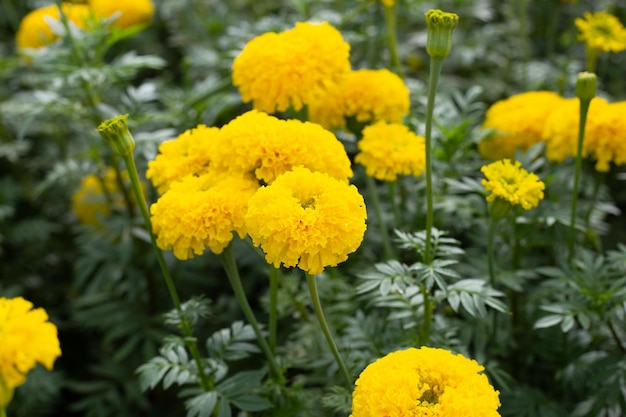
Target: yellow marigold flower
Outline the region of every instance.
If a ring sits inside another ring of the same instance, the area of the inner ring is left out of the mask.
[[[380,0],[380,3],[387,7],[393,7],[395,4],[395,0]],[[365,1],[363,0],[358,0],[361,1]]]
[[[546,144],[546,156],[550,161],[561,162],[567,158],[576,156],[580,115],[579,116],[580,101],[576,98],[566,100],[552,111],[546,121],[543,133],[543,138]],[[583,145],[583,156],[588,156],[594,153],[593,149],[601,144],[614,139],[600,137],[604,134],[602,125],[606,119],[602,115],[608,111],[609,104],[605,99],[595,98],[591,100],[587,116],[585,134]],[[598,160],[596,170],[608,170],[607,159]]]
[[[238,87],[244,102],[252,102],[255,109],[270,113],[287,110],[291,105],[297,111],[321,95],[324,91],[338,82],[350,69],[349,55],[350,47],[339,31],[326,22],[318,24],[299,22],[294,28],[277,34],[272,32],[263,34],[249,41],[240,54],[233,62],[232,73],[233,84]]]
[[[517,149],[524,151],[542,140],[542,134],[546,120],[553,109],[565,100],[555,93],[547,91],[535,91],[522,93],[494,103],[487,111],[483,127],[495,130],[494,134],[488,138],[481,141],[478,145],[479,152],[485,159],[494,160],[514,157]]]
[[[137,25],[146,24],[150,23],[154,14],[155,9],[151,0],[128,0],[122,1],[100,0],[89,0],[89,6],[96,17],[109,18],[116,14],[117,18],[111,23],[112,27],[123,29]]]
[[[237,232],[242,239],[247,233],[244,221],[248,201],[258,188],[258,182],[250,177],[218,176],[206,174],[199,177],[189,175],[180,181],[172,183],[169,189],[151,207],[153,231],[157,237],[157,245],[164,250],[172,250],[177,259],[184,260],[203,253],[206,247],[216,254],[220,254],[233,238],[233,232]]]
[[[58,39],[58,35],[54,34],[45,18],[50,18],[54,20],[60,21],[61,17],[58,6],[55,4],[35,9],[26,15],[21,21],[16,34],[16,45],[18,49],[29,48],[40,48],[52,43]],[[85,28],[87,22],[91,14],[89,7],[83,4],[62,3],[61,10],[68,20],[81,29]]]
[[[227,172],[238,174],[253,172],[257,179],[268,184],[281,174],[297,166],[301,165],[315,171],[319,171],[346,182],[352,175],[351,164],[343,145],[334,135],[317,124],[295,120],[282,120],[258,111],[253,110],[240,116],[221,128],[219,136],[213,151],[212,168],[219,172]]]
[[[267,262],[277,267],[283,264],[288,267],[296,266],[310,274],[321,273],[326,266],[335,266],[343,261],[360,246],[366,227],[366,210],[363,198],[355,186],[335,179],[326,174],[312,171],[303,167],[296,167],[291,171],[281,175],[270,185],[260,188],[250,200],[246,217],[248,232],[256,246],[260,246],[265,253]]]
[[[611,161],[616,165],[626,164],[626,101],[612,103],[604,107],[601,112],[594,112],[594,120],[588,124],[583,145],[583,156],[588,157],[596,161],[595,167],[596,171],[605,172],[609,171]]]
[[[199,124],[196,128],[190,129],[182,133],[174,140],[163,142],[159,147],[159,153],[154,160],[148,162],[148,168],[146,176],[158,190],[159,194],[165,193],[172,182],[179,180],[188,175],[200,175],[207,172],[211,158],[211,148],[219,133],[220,129]]]
[[[612,52],[617,53],[626,50],[626,30],[618,18],[605,11],[594,12],[596,13],[584,12],[584,18],[575,18],[575,24],[580,32],[578,39],[584,41],[591,48],[606,52]]]
[[[349,72],[342,83],[329,90],[323,95],[309,104],[309,117],[312,122],[316,122],[329,129],[346,128],[346,118],[354,117],[358,121],[364,123],[370,123],[382,120],[400,123],[409,111],[410,104],[409,91],[403,80],[397,75],[386,69],[374,70],[363,69]]]
[[[367,175],[371,176],[380,180],[393,181],[400,175],[421,175],[425,169],[425,139],[409,130],[407,126],[395,123],[378,122],[365,128],[363,132],[363,136],[358,143],[359,152],[355,158],[355,162],[365,166]]]
[[[481,170],[486,177],[481,182],[484,187],[486,192],[491,192],[486,199],[489,203],[497,198],[507,201],[512,205],[520,205],[527,210],[537,206],[539,202],[544,196],[545,185],[536,174],[530,173],[522,168],[519,161],[512,161],[508,159],[504,159],[482,167]]]
[[[21,297],[11,298],[11,299],[0,297],[0,378],[8,388],[12,389],[24,383],[27,375],[38,363],[51,370],[56,359],[61,355],[61,351],[56,326],[48,320],[48,316],[45,310],[41,308],[33,309],[33,304]]]
[[[499,394],[490,384],[482,366],[475,361],[439,348],[423,347],[419,349],[413,348],[393,352],[377,360],[366,367],[357,380],[353,396],[351,417],[380,417],[384,416],[405,417],[499,417],[498,409],[500,405]]]
[[[115,171],[112,167],[108,167],[101,179],[95,174],[90,174],[83,178],[79,187],[72,197],[72,208],[80,223],[96,226],[101,224],[101,218],[109,216],[113,210],[123,210],[125,206],[124,197],[117,183]],[[129,177],[127,171],[122,171],[122,179],[129,183]]]

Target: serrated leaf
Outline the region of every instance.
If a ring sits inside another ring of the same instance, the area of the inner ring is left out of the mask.
[[[533,328],[537,329],[546,328],[554,326],[558,324],[563,320],[563,316],[559,315],[549,315],[543,317],[536,321],[533,327]]]
[[[241,410],[249,412],[255,412],[265,410],[273,407],[272,403],[265,399],[257,395],[247,395],[239,397],[229,399],[232,404]]]
[[[212,415],[218,400],[218,393],[214,391],[209,392],[205,392],[196,396],[185,401],[185,405],[187,409],[187,417],[208,417]]]

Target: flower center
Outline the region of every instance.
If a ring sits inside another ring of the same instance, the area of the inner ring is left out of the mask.
[[[310,208],[315,209],[315,199],[312,197],[310,197],[305,200],[300,202],[301,206],[303,209],[307,209]]]
[[[436,404],[438,403],[439,395],[431,388],[429,388],[429,389],[425,391],[419,399],[420,403],[424,403],[425,402],[431,404]]]

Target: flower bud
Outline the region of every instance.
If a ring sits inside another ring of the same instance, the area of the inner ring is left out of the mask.
[[[575,89],[576,96],[581,100],[591,101],[596,95],[597,87],[597,79],[596,75],[592,72],[588,72],[580,72],[577,79]]]
[[[97,128],[97,130],[117,155],[122,157],[131,153],[135,146],[134,138],[132,136],[128,128],[127,121],[128,115],[121,115],[111,119],[107,120],[101,123]]]
[[[440,10],[431,10],[426,13],[427,33],[427,51],[430,56],[443,58],[450,54],[452,39],[452,33],[458,22],[458,14],[444,12]]]

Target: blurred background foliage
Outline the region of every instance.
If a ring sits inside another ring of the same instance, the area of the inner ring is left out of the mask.
[[[104,28],[59,43],[28,64],[15,51],[14,35],[22,16],[47,2],[0,0],[0,295],[22,295],[45,308],[58,326],[63,354],[51,374],[38,369],[18,391],[8,413],[13,416],[183,416],[184,406],[174,392],[148,380],[153,389],[143,392],[135,370],[177,347],[176,339],[163,345],[164,336],[175,332],[175,326],[164,327],[162,316],[172,308],[134,202],[124,194],[123,170],[94,130],[100,121],[129,112],[140,173],[155,155],[159,144],[200,123],[221,126],[248,109],[230,83],[231,62],[249,39],[266,31],[281,31],[302,20],[326,20],[339,29],[351,45],[352,68],[390,67],[385,26],[380,3],[345,0],[230,0],[154,0],[156,11],[152,24],[140,33],[114,37]],[[592,0],[564,3],[554,0],[398,0],[398,48],[412,96],[411,124],[421,133],[428,71],[424,12],[435,7],[460,15],[451,54],[445,63],[436,110],[436,184],[441,196],[437,227],[450,233],[440,270],[434,269],[431,282],[417,282],[414,270],[419,245],[420,203],[407,201],[411,223],[397,236],[398,260],[378,264],[377,237],[369,231],[359,254],[318,282],[329,318],[346,350],[349,367],[356,373],[375,358],[414,339],[409,318],[420,310],[420,299],[402,298],[399,289],[427,287],[441,296],[433,325],[433,343],[463,352],[483,362],[494,385],[502,392],[502,416],[617,416],[626,414],[626,369],[624,328],[612,328],[611,323],[624,323],[626,256],[623,219],[617,215],[626,209],[623,168],[613,168],[604,179],[586,231],[588,248],[570,271],[554,266],[565,246],[545,231],[568,222],[570,165],[551,167],[538,150],[522,156],[546,180],[550,197],[536,209],[503,226],[498,258],[501,265],[515,264],[499,290],[486,294],[475,279],[486,275],[484,200],[478,178],[483,161],[476,151],[485,109],[495,101],[523,91],[545,89],[572,96],[576,74],[584,68],[584,45],[577,40],[573,20],[585,11],[607,10],[626,22],[626,6],[619,0]],[[303,278],[291,272],[284,275],[279,298],[281,360],[289,367],[290,397],[273,415],[348,415],[347,394],[328,382],[337,371],[316,327]],[[198,341],[212,340],[242,318],[218,260],[210,254],[182,263],[167,257],[183,301],[204,294],[207,313],[195,324]],[[103,176],[109,167],[115,168],[118,204],[90,225],[80,224],[71,199],[87,174]],[[267,307],[265,265],[249,246],[239,241],[235,249],[248,294],[264,294],[251,301],[261,315]],[[600,95],[613,101],[626,100],[626,54],[604,54],[599,63]],[[233,372],[259,368],[259,355],[251,348],[245,355],[221,353],[211,356]],[[267,411],[246,404],[230,398],[243,415],[264,415]],[[424,195],[423,183],[406,180],[401,186],[408,195]],[[521,323],[507,323],[507,305],[524,311]],[[259,384],[263,374],[247,374],[266,398],[277,395]],[[594,194],[593,179],[586,175],[582,195]],[[523,264],[511,257],[520,249],[526,254]],[[146,185],[151,201],[157,195]],[[525,242],[515,240],[521,229]]]

